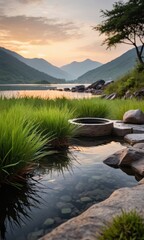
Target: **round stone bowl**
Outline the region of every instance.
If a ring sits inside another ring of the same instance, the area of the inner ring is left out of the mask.
[[[96,118],[87,117],[83,118],[80,118],[70,119],[69,122],[77,127],[76,131],[76,135],[79,136],[93,137],[106,136],[111,135],[113,127],[113,122],[107,119],[101,118]]]

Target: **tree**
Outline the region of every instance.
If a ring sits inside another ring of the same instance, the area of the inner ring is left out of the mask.
[[[107,45],[107,48],[112,48],[110,47],[115,46],[120,43],[124,43],[127,44],[132,45],[135,47],[138,59],[140,64],[144,65],[144,58],[143,54],[144,48],[144,0],[130,0],[126,2],[121,1],[115,2],[113,5],[113,9],[111,10],[101,10],[102,14],[102,17],[107,18],[100,24],[93,28],[95,30],[100,32],[100,34],[105,34],[106,38],[103,43]]]

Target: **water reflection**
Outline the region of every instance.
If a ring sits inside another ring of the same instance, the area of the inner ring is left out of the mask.
[[[28,177],[26,184],[20,192],[18,189],[12,189],[4,188],[0,190],[1,197],[0,202],[0,219],[1,235],[3,239],[10,240],[36,240],[50,231],[60,224],[75,216],[80,214],[93,204],[101,201],[109,197],[112,192],[116,189],[127,186],[133,186],[137,183],[134,177],[127,175],[119,169],[113,169],[102,163],[104,156],[103,146],[111,151],[116,151],[116,147],[120,147],[120,143],[112,142],[106,143],[103,145],[91,144],[90,150],[88,153],[88,148],[84,147],[85,143],[83,142],[82,146],[78,145],[75,148],[73,147],[66,152],[56,154],[41,162],[38,168],[34,170],[32,179]]]
[[[24,223],[26,219],[30,219],[31,217],[31,207],[38,207],[40,198],[40,196],[36,190],[36,182],[27,179],[21,190],[15,187],[9,186],[2,186],[0,189],[0,231],[1,239],[6,239],[5,237],[7,230],[8,224],[11,229],[13,229],[15,225],[20,227],[22,223]]]
[[[64,97],[68,99],[75,99],[86,98],[90,98],[92,97],[91,93],[85,93],[69,92],[53,90],[38,90],[36,91],[32,90],[27,91],[29,90],[22,91],[24,90],[17,91],[13,90],[14,91],[1,91],[0,93],[0,97],[5,98],[3,97],[10,98],[17,98],[32,97],[45,99],[49,99],[64,98]]]

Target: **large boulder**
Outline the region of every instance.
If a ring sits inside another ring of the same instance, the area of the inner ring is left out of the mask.
[[[141,124],[143,124],[144,122],[144,113],[139,109],[135,109],[137,110],[130,110],[126,112],[125,113],[123,116],[123,122],[126,123]]]
[[[137,172],[140,176],[144,176],[144,150],[142,149],[135,148],[131,147],[132,148],[126,148],[119,151],[113,154],[106,159],[105,158],[104,163],[108,165],[116,168],[121,167],[130,167],[133,171],[133,172],[137,174]]]
[[[88,86],[87,89],[94,89],[98,90],[102,88],[102,87],[105,83],[105,81],[103,80],[99,80],[95,82]]]

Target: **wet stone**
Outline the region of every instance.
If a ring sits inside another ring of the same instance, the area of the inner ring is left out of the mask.
[[[71,208],[62,208],[61,211],[62,214],[70,214],[72,212]]]
[[[55,221],[54,220],[53,218],[47,218],[43,224],[43,225],[48,226],[49,226],[53,225]]]
[[[91,200],[91,198],[87,197],[81,197],[80,200],[82,202],[90,202]]]
[[[33,232],[29,234],[28,235],[27,240],[36,240],[42,236],[43,236],[44,232],[44,231],[42,228],[41,230]]]

